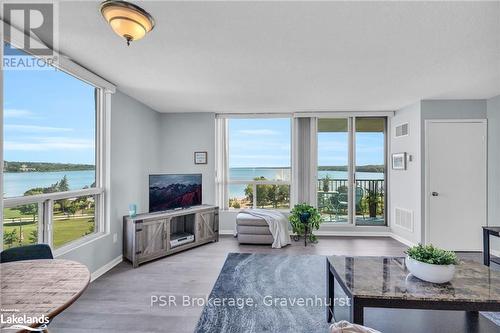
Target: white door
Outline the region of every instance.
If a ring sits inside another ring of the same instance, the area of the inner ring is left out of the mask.
[[[451,121],[427,121],[426,126],[426,143],[427,155],[426,171],[427,219],[426,223],[427,231],[427,242],[449,250],[462,251],[480,251],[482,247],[482,231],[481,227],[487,223],[487,187],[486,183],[487,161],[487,130],[486,121],[476,121],[472,120],[455,122]]]

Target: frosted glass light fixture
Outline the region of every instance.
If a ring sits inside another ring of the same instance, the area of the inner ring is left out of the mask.
[[[154,28],[155,22],[151,15],[141,8],[131,3],[124,1],[119,1],[109,0],[103,2],[100,7],[101,13],[116,34],[124,38],[129,46],[131,41],[135,41],[142,38]]]

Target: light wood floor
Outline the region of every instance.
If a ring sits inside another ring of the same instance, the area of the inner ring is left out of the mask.
[[[161,332],[192,333],[198,321],[203,307],[151,307],[151,296],[164,295],[176,295],[180,300],[184,294],[193,297],[204,297],[210,293],[228,253],[233,252],[266,253],[286,254],[355,255],[402,256],[406,246],[389,237],[321,237],[317,245],[308,245],[305,249],[302,242],[293,242],[293,245],[282,249],[272,249],[268,246],[240,245],[232,236],[223,236],[219,242],[206,245],[145,264],[134,270],[128,262],[122,262],[110,271],[93,282],[77,302],[53,320],[50,326],[50,332],[66,332],[70,333],[83,332]]]

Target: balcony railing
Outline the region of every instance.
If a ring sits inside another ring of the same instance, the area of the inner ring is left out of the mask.
[[[355,219],[356,224],[385,224],[385,181],[381,179],[375,180],[356,180],[356,188],[354,189],[355,197],[354,205],[356,214]],[[334,222],[348,222],[349,211],[348,186],[349,183],[347,179],[317,179],[318,207],[325,221]]]
[[[327,180],[323,179],[318,179],[317,184],[317,192],[326,192],[333,191],[342,192],[347,189],[348,181],[347,179],[331,179]],[[379,180],[356,180],[356,186],[362,188],[367,191],[376,191],[380,193],[384,192],[385,181],[381,179]],[[324,191],[325,187],[329,190]]]

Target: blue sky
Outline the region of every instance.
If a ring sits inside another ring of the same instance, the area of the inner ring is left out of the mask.
[[[95,164],[95,122],[94,87],[63,72],[53,70],[5,70],[4,78],[4,159],[8,161],[26,161],[76,163]]]
[[[290,167],[291,163],[291,122],[290,118],[282,119],[268,118],[270,119],[229,119],[229,167]],[[320,166],[343,166],[347,165],[348,152],[347,133],[318,133],[318,160]],[[356,133],[356,159],[357,165],[384,164],[384,138],[383,133]]]
[[[290,167],[291,163],[291,119],[279,119],[270,118],[266,119],[229,119],[229,167]]]

